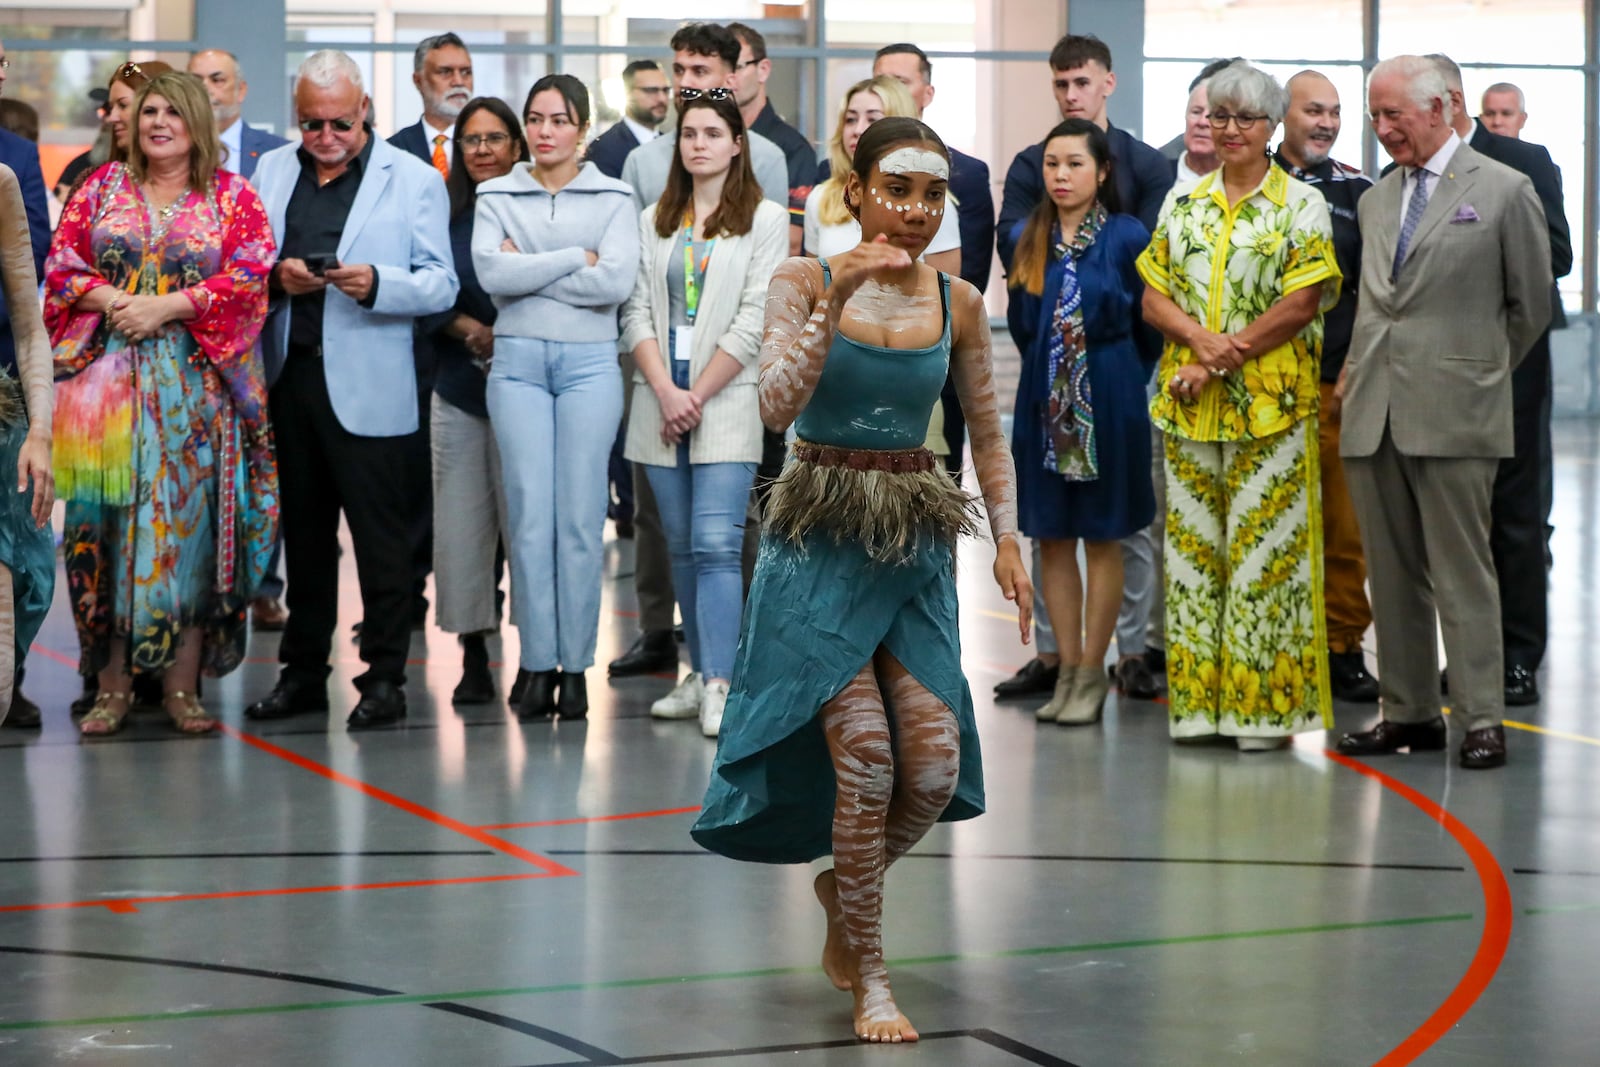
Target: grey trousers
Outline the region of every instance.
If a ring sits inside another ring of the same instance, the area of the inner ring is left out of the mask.
[[[434,533],[433,563],[436,591],[435,615],[442,631],[464,634],[497,629],[494,565],[498,543],[504,538],[508,524],[499,453],[489,419],[465,412],[434,394],[430,410]]]
[[[634,583],[641,631],[646,633],[670,631],[674,628],[675,598],[669,553],[655,498],[643,465],[633,463],[635,551]],[[624,386],[624,427],[631,412],[635,365],[630,353],[619,356]]]
[[[1500,724],[1504,709],[1503,653],[1498,584],[1489,541],[1491,497],[1498,463],[1497,459],[1417,457],[1400,454],[1387,430],[1374,455],[1344,458],[1347,481],[1366,552],[1376,637],[1383,717],[1398,723],[1424,722],[1440,716],[1438,637],[1440,629],[1450,670],[1450,700],[1457,719],[1470,731]]]

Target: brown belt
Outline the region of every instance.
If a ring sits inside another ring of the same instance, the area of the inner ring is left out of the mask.
[[[938,460],[930,450],[922,447],[905,450],[876,450],[844,448],[797,440],[792,451],[798,459],[825,468],[841,467],[858,471],[879,471],[893,473],[914,473],[932,471],[938,468]]]

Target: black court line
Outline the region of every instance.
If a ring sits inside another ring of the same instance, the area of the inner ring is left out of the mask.
[[[853,1039],[845,1039],[793,1044],[760,1046],[614,1058],[603,1060],[581,1060],[550,1064],[527,1065],[527,1067],[587,1067],[597,1064],[625,1067],[774,1055],[792,1055],[796,1053],[850,1048],[875,1049],[882,1047],[910,1048],[942,1040],[965,1039],[975,1040],[1042,1067],[1079,1067],[1072,1062],[985,1028],[922,1033],[918,1042],[898,1045],[881,1046]]]
[[[162,861],[237,859],[291,859],[314,858],[476,856],[493,856],[498,854],[489,849],[440,849],[436,850],[378,850],[176,853],[66,855],[58,856],[22,856],[0,857],[0,864],[69,862]]]
[[[267,979],[361,994],[376,997],[405,996],[404,991],[288,972],[165,958],[73,950],[46,949],[37,947],[0,945],[0,953],[127,963]],[[484,1022],[527,1035],[586,1058],[582,1064],[611,1064],[624,1062],[612,1054],[564,1034],[500,1014],[445,1001],[422,1004],[427,1008]]]
[[[1051,854],[1000,854],[920,852],[913,851],[904,855],[901,860],[922,859],[1111,863],[1334,869],[1418,871],[1429,872],[1464,872],[1465,866],[1394,863],[1372,863],[1341,861],[1256,860],[1241,859]],[[696,849],[617,849],[542,849],[541,854],[552,856],[660,856],[717,858],[715,853]]]
[[[1572,877],[1600,877],[1600,871],[1562,870],[1556,870],[1513,867],[1510,873],[1526,875],[1542,875]]]

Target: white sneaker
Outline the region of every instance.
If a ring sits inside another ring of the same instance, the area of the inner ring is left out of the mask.
[[[654,718],[676,720],[695,718],[700,714],[705,687],[699,672],[690,672],[668,695],[657,700],[651,706],[651,714]]]
[[[713,681],[703,686],[703,695],[699,712],[701,729],[704,736],[715,739],[719,734],[729,690],[729,683],[725,681]]]

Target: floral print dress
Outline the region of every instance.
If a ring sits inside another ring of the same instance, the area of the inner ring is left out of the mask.
[[[210,190],[188,190],[166,210],[153,210],[125,165],[112,163],[97,171],[66,206],[47,266],[46,320],[52,336],[58,385],[55,444],[58,485],[66,506],[66,571],[85,673],[107,666],[112,638],[126,638],[133,672],[161,671],[174,661],[181,629],[200,626],[204,634],[203,669],[214,675],[233,669],[243,658],[246,606],[262,578],[277,533],[277,484],[261,363],[255,344],[267,310],[267,276],[276,254],[268,221],[255,191],[239,176],[220,170]],[[84,295],[106,284],[132,294],[163,295],[182,291],[195,307],[195,319],[169,323],[149,340],[134,344],[76,305]]]
[[[1336,304],[1341,277],[1332,246],[1331,219],[1321,194],[1272,165],[1258,188],[1230,208],[1218,170],[1189,190],[1169,195],[1151,242],[1137,263],[1142,278],[1209,331],[1239,332],[1284,297],[1313,285],[1322,286],[1319,312],[1303,330],[1277,349],[1248,358],[1241,372],[1211,380],[1196,398],[1178,401],[1164,387],[1178,369],[1194,360],[1191,350],[1169,340],[1156,378],[1161,387],[1151,405],[1152,420],[1165,432],[1168,496],[1165,559],[1169,700],[1172,736],[1278,737],[1329,726],[1330,712],[1322,566],[1317,424],[1323,313]]]

